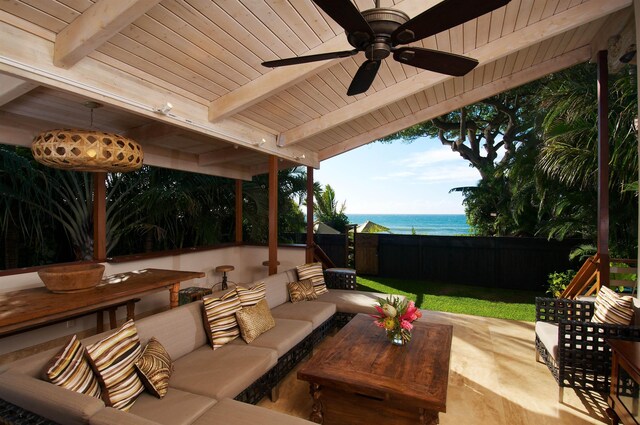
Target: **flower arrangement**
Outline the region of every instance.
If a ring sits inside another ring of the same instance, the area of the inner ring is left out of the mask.
[[[390,296],[385,299],[379,298],[376,305],[374,306],[379,315],[370,315],[375,319],[374,324],[377,326],[386,330],[387,336],[393,344],[399,345],[403,345],[410,341],[411,337],[412,323],[423,315],[421,313],[415,305],[414,301],[408,301],[395,296]]]

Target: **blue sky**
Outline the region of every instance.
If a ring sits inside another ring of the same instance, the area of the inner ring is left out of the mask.
[[[324,185],[328,184],[332,186],[340,203],[346,200],[346,214],[463,214],[462,195],[458,192],[448,193],[452,187],[476,185],[480,177],[476,170],[468,166],[468,162],[447,146],[443,146],[438,140],[421,138],[411,143],[395,142],[391,144],[372,143],[321,162],[320,169],[314,171],[314,180]]]

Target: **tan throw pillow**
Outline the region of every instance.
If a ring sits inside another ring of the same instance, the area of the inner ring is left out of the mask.
[[[92,396],[92,397],[101,398],[101,390],[99,382],[90,365],[85,357],[85,348],[74,334],[69,341],[47,364],[44,369],[44,373],[45,379],[54,384],[67,389]]]
[[[144,387],[136,372],[134,365],[141,355],[141,348],[134,321],[130,320],[125,323],[113,334],[87,347],[87,352],[90,364],[96,373],[102,387],[103,399],[107,405],[125,411],[129,410]]]
[[[275,322],[266,300],[260,300],[255,306],[244,308],[236,312],[236,315],[242,337],[247,343],[249,343],[262,334],[275,326]]]
[[[602,286],[599,291],[596,298],[594,314],[590,320],[595,323],[601,323],[623,325],[629,325],[632,321],[634,312],[633,307],[633,298],[630,296],[624,296],[616,293],[606,286]]]
[[[147,390],[156,397],[161,399],[165,396],[168,389],[169,380],[173,370],[173,366],[171,358],[167,351],[157,339],[151,338],[147,344],[141,356],[134,365],[138,371],[139,376]]]
[[[242,308],[240,302],[235,290],[232,290],[219,298],[215,296],[203,297],[204,314],[205,326],[211,346],[214,350],[221,347],[236,338],[240,335],[235,313]]]
[[[294,303],[302,301],[309,300],[317,299],[317,296],[314,290],[313,284],[310,279],[305,279],[305,280],[293,282],[289,282],[287,286],[291,302]]]
[[[321,263],[310,263],[296,267],[298,275],[298,280],[301,281],[306,279],[310,279],[313,283],[314,291],[318,296],[328,292],[325,284],[323,272]]]
[[[265,299],[266,293],[266,287],[264,282],[261,282],[248,289],[241,286],[236,286],[236,291],[242,307],[249,307],[257,304],[260,300]]]

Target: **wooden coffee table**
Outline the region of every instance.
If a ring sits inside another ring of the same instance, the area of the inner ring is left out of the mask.
[[[410,424],[437,424],[439,412],[445,412],[452,333],[452,326],[419,321],[414,322],[413,339],[405,346],[394,346],[387,339],[384,331],[376,327],[369,315],[359,314],[332,338],[331,345],[315,354],[298,372],[298,379],[310,382],[310,390],[314,402],[310,420],[328,425],[335,424],[391,423],[395,425]]]

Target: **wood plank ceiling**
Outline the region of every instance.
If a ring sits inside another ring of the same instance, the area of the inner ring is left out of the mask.
[[[361,54],[349,58],[274,69],[261,66],[262,61],[350,48],[342,29],[308,0],[43,0],[1,0],[0,5],[0,143],[29,146],[34,134],[52,127],[88,127],[89,111],[81,104],[90,99],[106,105],[94,112],[94,127],[135,137],[144,146],[147,164],[244,179],[267,171],[268,155],[280,156],[282,168],[298,164],[319,167],[320,161],[358,147],[399,130],[592,58],[596,49],[601,49],[633,19],[632,0],[512,0],[507,6],[414,44],[477,58],[481,64],[466,76],[455,78],[418,69],[386,59],[369,91],[356,97],[345,95],[352,77],[365,57]],[[402,10],[412,18],[440,0],[382,0],[382,6]],[[360,10],[374,7],[374,0],[354,0]],[[157,111],[169,102],[173,108],[166,114]]]

